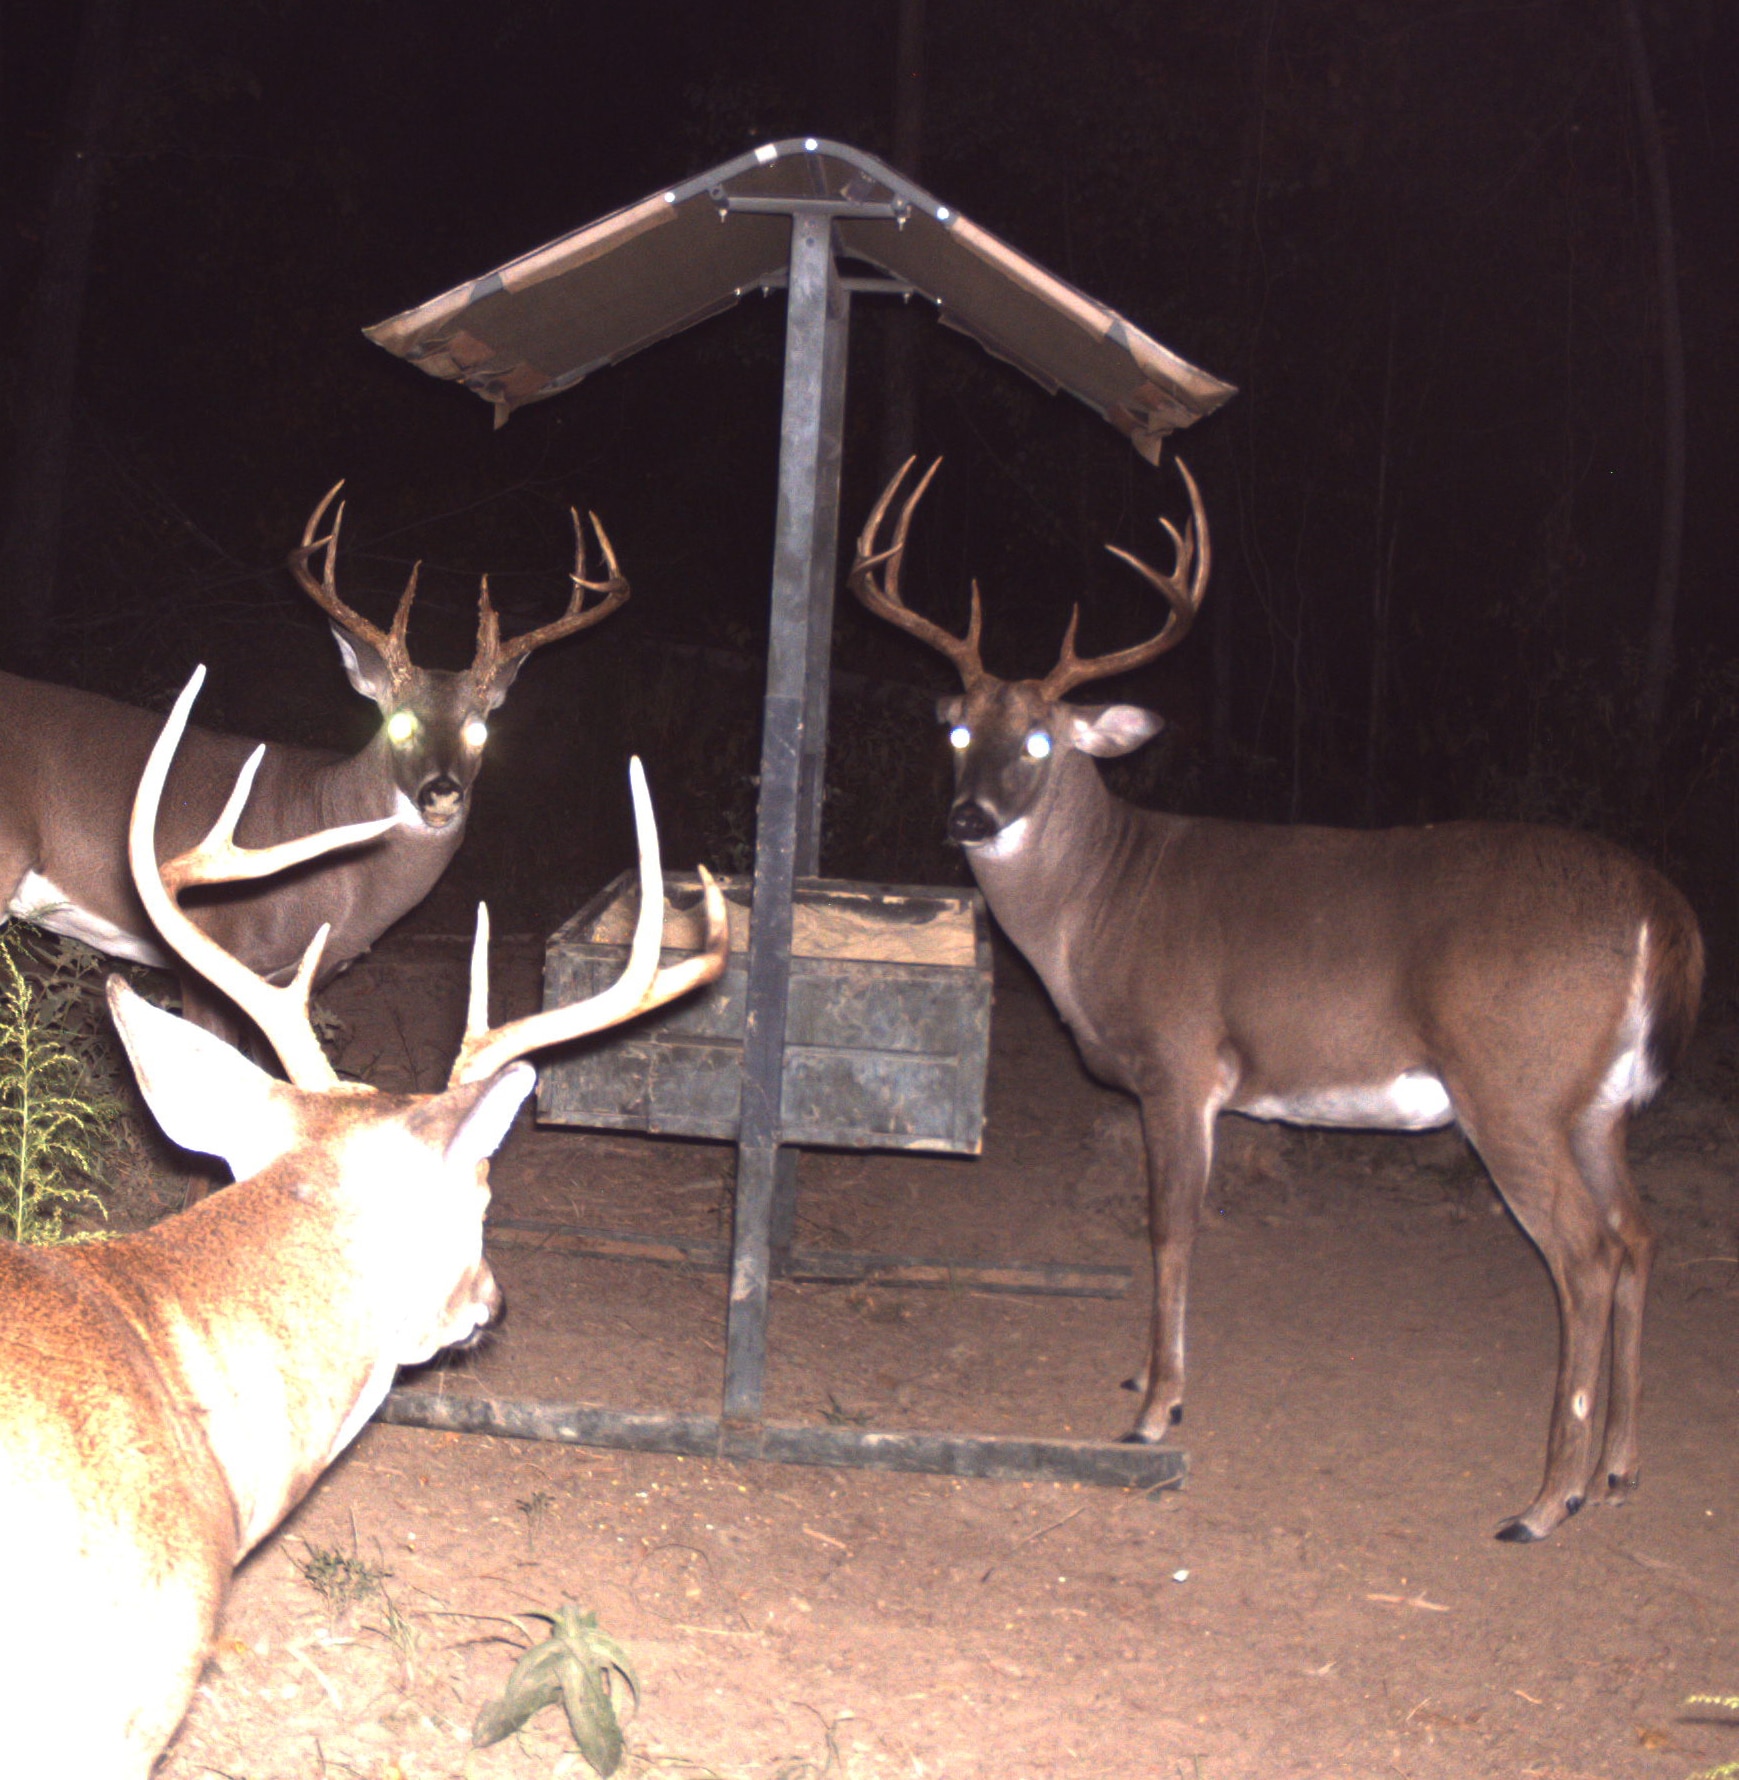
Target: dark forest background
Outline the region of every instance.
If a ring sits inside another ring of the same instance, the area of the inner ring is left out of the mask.
[[[350,479],[342,590],[382,622],[414,559],[426,562],[412,648],[434,666],[467,660],[482,570],[515,629],[553,616],[564,600],[571,502],[603,516],[636,592],[622,615],[533,659],[497,721],[463,858],[419,921],[454,930],[481,891],[506,927],[545,932],[628,860],[624,756],[646,755],[672,864],[747,862],[771,548],[783,300],[759,297],[492,430],[486,405],[368,346],[359,329],[760,140],[814,132],[869,149],[1241,392],[1177,443],[1202,483],[1217,547],[1203,624],[1180,652],[1106,689],[1167,713],[1166,737],[1115,770],[1128,795],[1183,808],[1285,820],[1375,823],[1485,814],[1571,823],[1629,841],[1682,882],[1726,958],[1739,931],[1739,504],[1734,485],[1739,17],[1719,0],[891,0],[613,5],[415,0],[5,0],[0,17],[0,446],[4,446],[3,665],[161,708],[196,659],[213,665],[201,720],[271,738],[356,747],[376,718],[347,688],[322,620],[281,567],[320,493]],[[938,327],[926,307],[863,301],[855,310],[843,522],[855,532],[901,440],[949,458],[912,546],[907,598],[959,625],[972,575],[986,587],[988,664],[1003,674],[1044,672],[1077,596],[1090,650],[1147,634],[1153,599],[1100,545],[1167,560],[1156,516],[1183,501],[1104,424]],[[947,770],[930,711],[946,665],[841,601],[824,870],[892,882],[963,878],[941,839]]]

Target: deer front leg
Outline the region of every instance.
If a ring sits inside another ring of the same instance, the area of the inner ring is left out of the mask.
[[[1182,1419],[1185,1372],[1185,1324],[1189,1268],[1211,1165],[1217,1101],[1172,1087],[1140,1096],[1149,1190],[1154,1283],[1149,1351],[1140,1376],[1127,1383],[1144,1399],[1133,1429],[1123,1438],[1130,1443],[1158,1443]]]

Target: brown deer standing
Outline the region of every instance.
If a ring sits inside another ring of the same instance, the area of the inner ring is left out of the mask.
[[[323,828],[387,818],[368,843],[278,876],[270,885],[228,886],[190,911],[194,920],[255,972],[278,980],[293,969],[317,927],[330,927],[321,980],[343,968],[429,893],[460,844],[491,712],[499,706],[528,654],[602,620],[630,593],[603,530],[592,516],[606,564],[605,580],[588,581],[579,517],[570,606],[561,618],[503,643],[485,579],[474,660],[465,672],[417,668],[405,637],[418,577],[414,570],[384,634],[338,597],[334,572],[342,506],[327,536],[315,536],[342,483],[317,506],[290,561],[299,583],[328,615],[352,686],[379,706],[385,721],[357,755],[268,745],[239,836],[245,845],[265,846]],[[109,955],[179,970],[187,1017],[232,1041],[241,1035],[234,1007],[188,967],[164,953],[134,886],[125,855],[129,805],[160,722],[153,714],[85,692],[0,674],[0,911],[86,942]],[[181,852],[208,829],[254,742],[190,728],[169,780],[160,843],[165,855]]]
[[[446,1092],[391,1095],[336,1078],[307,1022],[307,996],[324,933],[316,936],[289,986],[268,986],[186,918],[174,899],[192,885],[261,877],[367,837],[379,822],[247,850],[232,844],[252,765],[209,836],[157,873],[153,828],[167,770],[199,677],[179,699],[142,781],[130,841],[140,892],[166,942],[243,1006],[275,1045],[291,1080],[275,1080],[214,1036],[147,1004],[112,977],[109,1003],[151,1109],[178,1143],[225,1157],[240,1184],[138,1235],[48,1250],[0,1245],[0,1524],[10,1529],[0,1630],[0,1699],[7,1775],[143,1780],[182,1718],[203,1665],[235,1564],[297,1503],[383,1400],[396,1368],[473,1339],[496,1315],[501,1297],[482,1251],[488,1160],[534,1081],[524,1053],[617,1023],[719,975],[727,947],[723,904],[707,878],[708,942],[703,954],[661,972],[662,881],[649,803],[635,762],[642,891],[640,922],[623,979],[594,999],[487,1029],[487,924],[480,909],[467,1031]]]
[[[938,707],[955,750],[955,793],[948,821],[998,922],[1039,973],[1093,1073],[1138,1098],[1150,1186],[1155,1299],[1149,1353],[1133,1386],[1143,1398],[1130,1440],[1156,1442],[1183,1416],[1186,1283],[1221,1111],[1310,1125],[1411,1130],[1457,1124],[1546,1261],[1558,1296],[1560,1352],[1544,1479],[1536,1498],[1498,1531],[1505,1540],[1539,1540],[1587,1501],[1620,1501],[1637,1485],[1641,1333],[1653,1242],[1625,1161],[1625,1127],[1685,1047],[1699,1001],[1704,954],[1695,915],[1673,885],[1628,853],[1592,836],[1533,826],[1468,821],[1382,832],[1269,826],[1143,811],[1111,795],[1089,757],[1122,755],[1153,736],[1162,720],[1134,706],[1065,703],[1077,685],[1146,663],[1183,640],[1198,610],[1210,568],[1206,514],[1186,469],[1192,513],[1169,576],[1116,549],[1169,603],[1167,624],[1144,643],[1101,657],[1077,657],[1073,614],[1058,663],[1043,680],[1001,681],[982,667],[978,587],[964,639],[909,611],[899,595],[900,568],[914,509],[936,465],[907,498],[887,550],[877,540],[910,462],[891,481],[862,531],[850,585],[872,610],[944,653],[965,687]],[[1594,1425],[1603,1361],[1611,1357],[1603,1437],[1596,1456]]]

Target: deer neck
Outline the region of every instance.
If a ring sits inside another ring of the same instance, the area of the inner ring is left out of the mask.
[[[975,878],[1000,926],[1044,979],[1054,998],[1059,996],[1073,937],[1091,916],[1129,846],[1136,811],[1108,791],[1093,760],[1073,748],[1057,756],[1038,803],[989,843],[969,850],[968,859]]]
[[[381,1310],[352,1278],[344,1257],[356,1239],[337,1214],[311,1208],[318,1192],[282,1175],[287,1162],[152,1230],[80,1251],[77,1260],[97,1276],[158,1363],[171,1399],[183,1410],[184,1439],[204,1442],[228,1487],[235,1517],[238,1557],[265,1536],[304,1494],[385,1395],[394,1367],[382,1363]]]

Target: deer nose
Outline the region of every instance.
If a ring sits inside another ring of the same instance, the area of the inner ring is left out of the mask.
[[[448,818],[455,814],[463,795],[463,788],[452,778],[443,774],[428,780],[417,792],[417,804],[426,816],[437,815]]]
[[[975,844],[985,841],[997,832],[997,822],[979,803],[969,801],[956,804],[950,811],[947,827],[948,838],[963,844]]]

